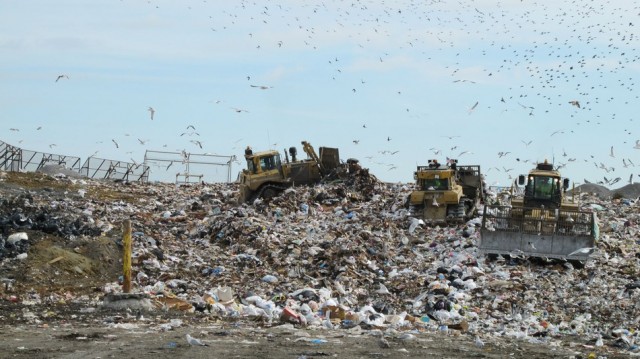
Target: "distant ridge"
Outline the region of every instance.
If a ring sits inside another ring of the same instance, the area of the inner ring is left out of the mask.
[[[574,191],[577,193],[592,193],[599,197],[604,199],[609,198],[612,196],[611,190],[610,190],[604,186],[592,183],[586,183],[577,187],[573,190],[569,190],[570,193]]]
[[[593,193],[599,197],[605,199],[613,197],[616,194],[620,194],[623,198],[627,198],[634,199],[640,197],[640,183],[628,184],[620,188],[616,189],[609,189],[604,186],[596,184],[591,183],[587,183],[579,186],[575,188],[575,192],[589,193]]]
[[[634,199],[640,197],[640,183],[634,183],[632,184],[628,184],[623,187],[620,188],[615,190],[612,190],[612,194],[620,193],[624,198],[629,198]]]

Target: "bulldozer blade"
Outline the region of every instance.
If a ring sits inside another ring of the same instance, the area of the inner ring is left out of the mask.
[[[238,198],[238,203],[240,204],[244,203],[248,200],[250,196],[250,192],[246,186],[242,186],[241,184]]]
[[[594,213],[578,211],[565,211],[551,212],[553,216],[541,213],[539,209],[515,208],[500,206],[485,206],[480,234],[479,249],[483,254],[508,255],[515,257],[533,257],[553,259],[576,260],[587,260],[592,252],[583,250],[587,248],[593,248],[598,235],[597,220]]]

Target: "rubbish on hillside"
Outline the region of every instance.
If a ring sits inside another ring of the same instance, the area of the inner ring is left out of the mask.
[[[420,219],[410,217],[404,201],[412,188],[406,185],[380,183],[365,170],[358,170],[343,182],[323,183],[313,187],[296,187],[268,201],[257,201],[251,205],[234,203],[237,193],[236,184],[203,184],[176,187],[172,184],[122,184],[93,180],[73,182],[67,177],[44,177],[40,180],[51,190],[17,190],[0,186],[0,263],[3,269],[1,295],[10,303],[42,307],[54,314],[16,312],[16,319],[34,323],[54,315],[65,316],[54,305],[71,303],[103,313],[122,310],[121,319],[110,321],[109,325],[132,329],[144,324],[156,330],[170,330],[184,323],[167,321],[163,315],[178,315],[185,321],[192,319],[263,326],[288,326],[331,333],[387,333],[387,338],[418,338],[426,332],[487,338],[490,334],[525,340],[544,336],[546,341],[562,341],[564,336],[602,334],[603,347],[631,352],[640,339],[634,310],[640,290],[636,282],[640,212],[638,201],[606,201],[590,195],[581,195],[582,208],[597,211],[602,231],[591,259],[581,264],[543,259],[535,262],[515,253],[488,259],[477,251],[480,221],[476,218],[456,226],[424,226]],[[135,289],[146,295],[157,315],[139,316],[135,310],[105,308],[100,302],[107,295],[121,294],[121,222],[130,218],[133,232],[132,274]],[[565,308],[589,308],[575,313]],[[596,305],[604,297],[609,305]],[[75,316],[93,314],[77,310]]]

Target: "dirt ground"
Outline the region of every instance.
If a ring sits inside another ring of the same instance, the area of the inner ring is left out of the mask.
[[[621,352],[606,346],[598,348],[584,344],[583,338],[565,338],[544,343],[536,343],[510,338],[485,338],[483,347],[476,346],[474,335],[454,331],[449,333],[431,331],[423,332],[385,332],[384,339],[389,346],[382,345],[382,332],[378,330],[363,330],[359,327],[333,330],[296,328],[290,324],[267,326],[248,321],[221,321],[201,313],[149,312],[139,318],[129,313],[98,310],[90,313],[83,310],[86,306],[67,304],[49,308],[27,307],[14,303],[2,302],[0,308],[0,358],[295,358],[476,358],[594,358],[598,356],[609,358],[629,358],[629,352]],[[187,343],[186,333],[199,339],[208,346],[192,346]],[[41,319],[30,324],[23,323],[29,312]]]
[[[3,327],[0,331],[0,357],[5,358],[185,358],[319,358],[327,357],[354,358],[551,358],[587,357],[592,351],[601,355],[604,351],[589,350],[583,347],[572,350],[568,348],[554,348],[517,341],[488,342],[481,348],[474,345],[473,339],[468,336],[453,336],[436,333],[419,334],[412,339],[387,338],[388,348],[380,347],[380,338],[367,333],[358,334],[341,331],[310,331],[293,329],[289,327],[261,329],[226,328],[220,325],[206,326],[187,326],[164,332],[149,331],[143,324],[133,329],[122,329],[66,324],[48,328],[26,327]],[[187,333],[202,340],[207,346],[190,346],[185,339]],[[608,358],[617,357],[609,353]]]

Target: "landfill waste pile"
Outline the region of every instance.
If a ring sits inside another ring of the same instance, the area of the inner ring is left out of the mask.
[[[0,172],[0,314],[5,322],[39,325],[105,312],[105,295],[122,292],[122,222],[131,219],[133,244],[132,261],[133,292],[148,294],[151,306],[146,310],[181,314],[180,319],[159,321],[151,328],[167,331],[189,319],[243,322],[262,327],[289,325],[310,330],[380,331],[395,338],[407,339],[432,333],[466,336],[485,346],[500,337],[553,347],[570,347],[577,352],[605,355],[639,353],[640,294],[639,232],[640,204],[637,198],[603,200],[590,194],[579,195],[583,210],[596,211],[600,222],[600,240],[582,269],[568,262],[534,260],[515,256],[490,260],[477,253],[479,218],[454,227],[425,226],[421,220],[411,217],[403,202],[412,189],[410,184],[384,184],[363,168],[345,181],[289,189],[276,198],[239,205],[237,184],[206,184],[126,183],[33,173]],[[122,321],[105,315],[104,326],[124,325]]]

